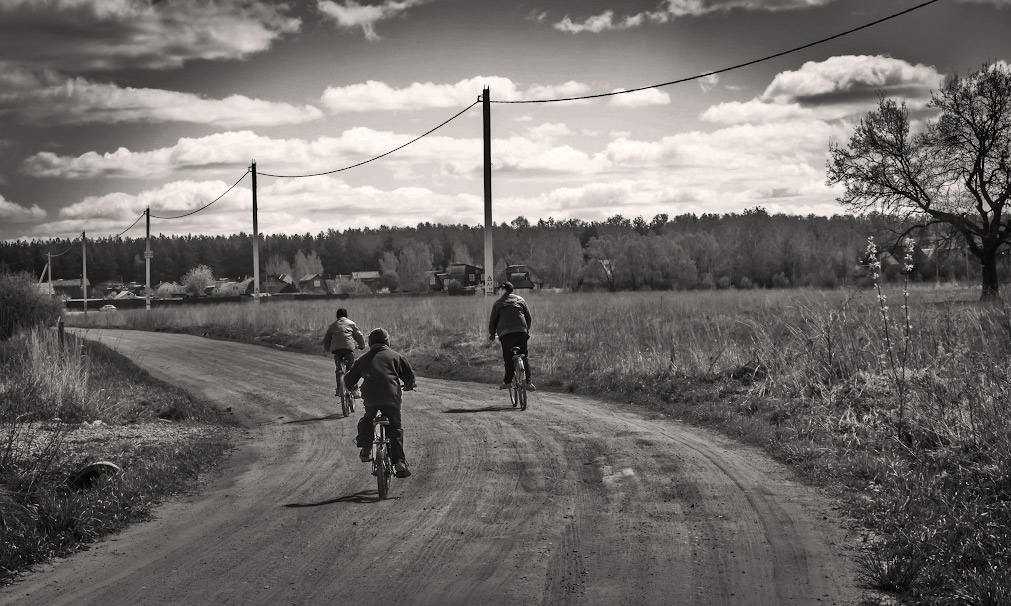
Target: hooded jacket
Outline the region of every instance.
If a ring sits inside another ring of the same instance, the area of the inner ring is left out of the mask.
[[[365,346],[364,338],[361,331],[354,322],[345,317],[339,318],[329,326],[323,340],[323,346],[330,354],[339,349],[345,349],[350,350],[357,347],[362,350]]]
[[[361,391],[366,406],[393,405],[399,408],[402,402],[402,391],[401,384],[408,389],[416,386],[416,378],[412,368],[406,358],[385,344],[377,343],[370,346],[370,350],[358,358],[345,376],[345,383],[349,389],[354,389],[360,379],[362,381]]]
[[[492,307],[488,330],[491,337],[514,333],[527,333],[531,324],[531,316],[525,300],[518,295],[510,293],[504,295],[495,301]]]

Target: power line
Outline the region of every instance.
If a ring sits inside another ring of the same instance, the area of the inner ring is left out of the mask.
[[[510,104],[533,103],[551,103],[555,102],[583,100],[625,94],[682,83],[707,77],[763,62],[839,38],[923,8],[940,0],[929,0],[905,10],[829,37],[784,51],[728,67],[668,82],[625,90],[583,96],[563,98],[534,100],[491,100],[491,103]]]
[[[138,218],[128,227],[114,237],[117,238],[131,229],[140,221],[140,219],[144,217],[144,213],[142,212]]]
[[[168,220],[186,217],[201,211],[207,208],[222,198],[241,182],[244,178],[244,177],[250,173],[250,169],[246,169],[248,170],[231,186],[224,192],[216,198],[204,206],[179,216],[167,217],[151,215],[152,218]]]
[[[56,254],[51,254],[48,256],[52,257],[56,257],[61,256],[66,253],[73,249],[77,246],[76,244],[72,244],[72,245],[60,253]]]
[[[442,123],[410,141],[396,148],[382,154],[356,164],[342,168],[318,173],[297,175],[285,175],[266,173],[257,171],[259,175],[280,178],[298,178],[320,176],[340,172],[361,166],[379,159],[391,154],[410,145],[434,132],[465,113],[481,101],[476,101],[470,105]]]

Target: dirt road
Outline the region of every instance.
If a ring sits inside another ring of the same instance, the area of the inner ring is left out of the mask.
[[[377,502],[375,483],[353,445],[356,418],[334,415],[332,361],[323,358],[183,335],[93,329],[87,335],[113,346],[156,376],[234,411],[248,428],[237,449],[199,494],[160,506],[153,521],[137,525],[83,553],[45,567],[0,591],[0,605],[336,604],[390,604],[737,604],[751,606],[801,604],[855,604],[859,598],[830,503],[754,450],[666,419],[649,419],[588,398],[541,392],[532,394],[527,412],[513,411],[505,394],[488,385],[421,378],[418,392],[405,394],[406,450],[415,475],[392,483],[390,500]]]

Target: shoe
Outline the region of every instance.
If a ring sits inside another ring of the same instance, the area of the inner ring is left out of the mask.
[[[406,461],[399,461],[394,465],[395,471],[395,477],[400,478],[406,478],[410,476],[411,472],[408,467]]]
[[[334,395],[335,397],[339,397],[340,395],[340,391],[338,387],[336,390],[335,388],[335,393]]]
[[[355,399],[362,399],[362,395],[360,389],[356,389],[351,391],[352,398]]]
[[[355,408],[353,401],[354,402],[352,399],[352,403],[351,403],[349,408],[349,412],[355,412]]]
[[[532,392],[536,391],[536,386],[531,382],[527,382],[526,385],[526,390],[530,392]]]
[[[361,462],[366,463],[372,461],[372,451],[371,447],[365,447],[360,449],[360,458]]]
[[[499,387],[498,389],[502,390],[506,390],[510,388],[511,387],[511,383],[502,383]]]

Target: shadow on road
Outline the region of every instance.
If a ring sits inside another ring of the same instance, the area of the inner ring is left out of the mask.
[[[314,503],[292,503],[286,504],[282,507],[289,508],[300,508],[315,507],[335,504],[340,503],[356,503],[360,504],[369,503],[375,503],[379,501],[378,490],[365,490],[353,494]],[[399,497],[388,496],[386,500],[397,500]]]
[[[285,422],[282,424],[301,424],[321,421],[344,418],[341,412],[321,417],[294,420]]]
[[[487,406],[489,407],[477,408],[478,409],[460,408],[448,409],[442,412],[449,414],[482,413],[480,412],[496,412],[511,411],[515,409],[511,406]]]

